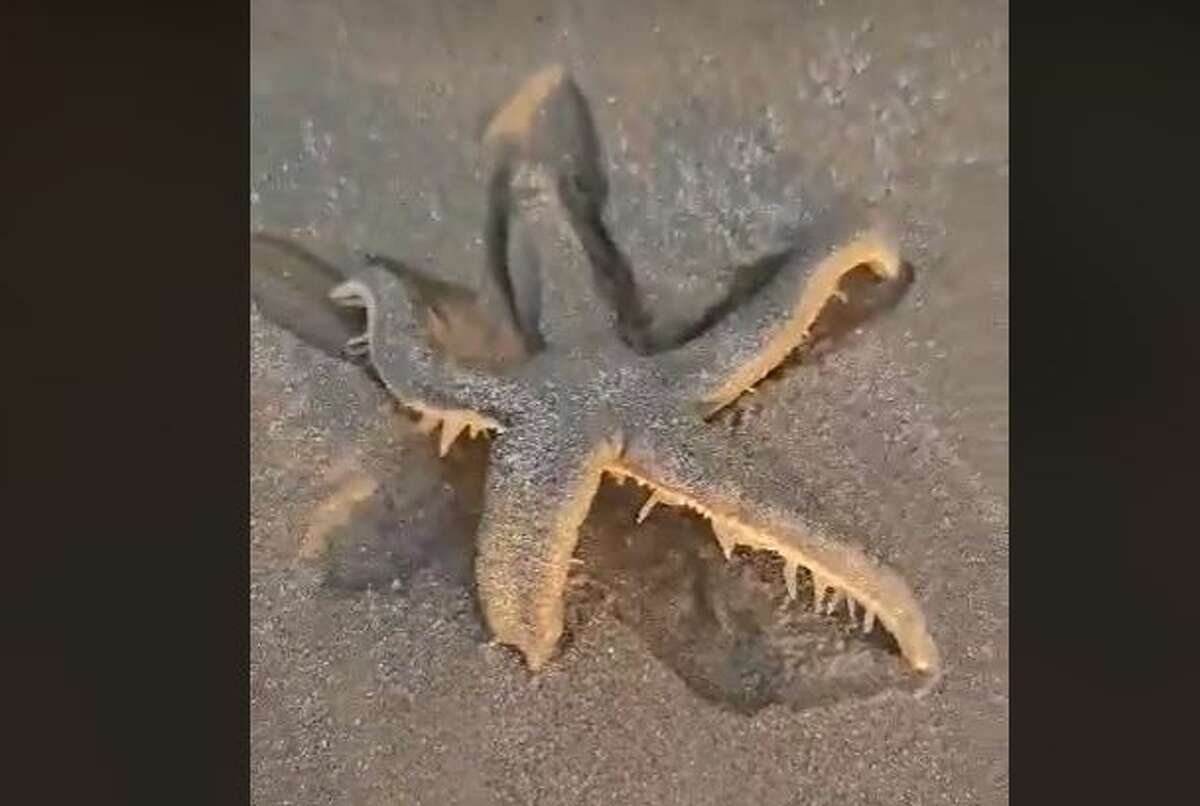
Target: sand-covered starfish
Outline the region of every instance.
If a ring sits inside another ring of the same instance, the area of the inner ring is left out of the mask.
[[[496,641],[517,647],[534,670],[552,658],[564,627],[564,593],[580,526],[605,473],[621,482],[630,479],[649,490],[639,521],[657,504],[687,507],[706,518],[727,558],[738,545],[772,552],[783,558],[785,588],[794,599],[800,568],[811,574],[816,607],[861,609],[864,632],[877,620],[891,633],[908,663],[918,671],[936,675],[941,661],[918,602],[902,577],[864,552],[816,515],[796,514],[797,489],[755,467],[708,417],[759,382],[807,339],[827,302],[843,295],[838,283],[861,266],[883,279],[895,279],[902,272],[896,241],[869,216],[830,210],[812,220],[802,244],[763,262],[754,284],[711,312],[685,337],[660,345],[651,338],[632,272],[601,222],[607,187],[587,103],[565,71],[554,66],[532,77],[494,117],[482,139],[490,183],[485,286],[480,295],[459,291],[379,257],[360,275],[333,288],[331,297],[342,305],[366,309],[366,333],[351,341],[350,354],[368,352],[371,366],[392,394],[419,415],[422,430],[439,428],[442,454],[464,430],[493,434],[484,509],[477,540],[476,576],[483,613]],[[469,320],[481,321],[488,342],[475,351],[446,349],[453,333]],[[487,353],[487,345],[502,348],[509,360],[499,365],[470,359]]]

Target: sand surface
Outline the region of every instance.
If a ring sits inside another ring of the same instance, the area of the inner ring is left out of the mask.
[[[813,483],[865,535],[886,535],[887,560],[907,577],[924,605],[948,668],[940,689],[913,700],[885,643],[785,601],[777,568],[750,554],[726,563],[702,523],[662,507],[639,526],[634,491],[606,485],[584,527],[569,608],[569,643],[547,671],[531,678],[513,652],[488,645],[470,588],[470,552],[488,446],[463,439],[444,461],[363,375],[306,347],[254,314],[251,323],[251,790],[255,804],[679,803],[704,804],[1006,803],[1008,798],[1008,486],[1007,482],[1008,118],[1007,4],[945,1],[700,3],[512,3],[468,16],[439,2],[256,2],[252,3],[251,227],[293,236],[334,262],[364,247],[468,283],[481,263],[482,193],[476,140],[487,117],[528,74],[552,60],[568,65],[592,104],[612,183],[607,221],[664,328],[719,299],[731,280],[730,268],[775,247],[810,199],[832,187],[886,204],[898,221],[916,282],[896,307],[791,366],[713,424],[741,440],[766,469],[797,461],[822,468]],[[338,503],[355,518],[339,526]]]

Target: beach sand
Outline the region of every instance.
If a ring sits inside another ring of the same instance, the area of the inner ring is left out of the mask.
[[[291,236],[333,262],[346,263],[355,248],[371,249],[468,284],[481,265],[484,209],[477,140],[489,115],[531,73],[551,62],[566,64],[591,103],[610,172],[608,222],[661,326],[670,327],[722,297],[737,266],[776,246],[811,200],[836,189],[878,202],[895,218],[915,282],[896,306],[794,362],[711,424],[745,445],[764,470],[817,466],[812,484],[865,536],[887,536],[885,559],[907,578],[922,603],[945,661],[945,680],[922,700],[908,695],[905,671],[877,631],[864,639],[842,618],[814,617],[804,600],[787,605],[777,566],[741,551],[727,564],[703,523],[663,506],[638,526],[634,490],[605,484],[583,529],[562,654],[534,677],[511,650],[489,644],[471,589],[471,561],[487,442],[462,438],[444,460],[361,372],[325,357],[251,314],[251,793],[255,804],[885,804],[1008,803],[1008,3],[886,2],[506,3],[469,15],[437,2],[251,3],[251,228]]]

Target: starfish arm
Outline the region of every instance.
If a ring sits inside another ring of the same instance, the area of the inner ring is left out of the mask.
[[[531,669],[537,670],[552,656],[563,629],[563,600],[569,566],[579,531],[600,482],[602,466],[616,454],[616,446],[605,438],[588,439],[586,428],[558,428],[554,421],[544,421],[543,426],[510,431],[500,436],[493,445],[483,512],[479,529],[476,575],[480,600],[485,619],[496,641],[520,649]]]
[[[488,238],[491,268],[485,280],[512,301],[514,316],[526,330],[536,330],[549,341],[572,344],[585,342],[614,328],[629,343],[638,343],[646,329],[646,317],[639,299],[633,272],[608,233],[601,217],[608,190],[598,137],[586,99],[565,70],[555,65],[528,79],[493,119],[484,136],[483,149],[490,177]]]
[[[531,353],[521,333],[502,315],[498,316],[477,291],[434,277],[396,260],[383,256],[368,254],[365,259],[370,263],[384,268],[402,280],[411,296],[425,336],[441,354],[460,364],[499,371],[518,366],[530,357]]]
[[[540,297],[536,319],[539,332],[550,344],[569,347],[611,338],[613,332],[627,344],[638,349],[647,331],[646,319],[629,266],[609,236],[598,212],[572,210],[565,199],[564,182],[539,165],[522,164],[514,176],[514,189],[517,195],[509,225],[509,266],[522,266],[524,271],[535,276]]]
[[[356,277],[334,288],[330,295],[336,303],[352,308],[357,307],[366,309],[366,332],[362,337],[376,371],[391,393],[404,404],[423,413],[428,412],[444,418],[462,420],[462,425],[474,429],[502,430],[504,417],[523,408],[523,395],[519,387],[504,377],[460,364],[439,352],[422,319],[423,306],[413,285],[396,273],[371,264]]]
[[[507,319],[521,334],[531,353],[544,349],[545,343],[538,326],[540,319],[541,295],[537,264],[529,260],[523,252],[519,229],[514,226],[512,204],[512,172],[509,165],[501,163],[488,166],[487,218],[484,230],[485,262],[480,281],[480,295],[492,308]]]
[[[862,606],[866,619],[878,619],[895,638],[906,660],[917,670],[935,676],[940,671],[940,656],[915,596],[901,576],[851,544],[833,539],[826,531],[767,501],[783,501],[796,497],[796,490],[756,469],[728,446],[713,442],[711,433],[675,422],[657,429],[652,424],[632,437],[620,458],[605,469],[614,475],[632,478],[649,488],[652,502],[687,507],[707,518],[727,558],[738,544],[777,553],[784,561],[786,587],[795,596],[797,570],[802,567],[811,573],[817,605],[832,588],[831,610],[839,595]]]
[[[902,275],[897,243],[880,221],[852,210],[838,209],[824,213],[807,229],[803,242],[781,255],[770,257],[759,265],[768,275],[752,285],[749,293],[736,294],[719,308],[722,315],[707,330],[663,357],[681,377],[681,385],[707,416],[724,407],[767,375],[806,340],[814,323],[829,301],[840,296],[839,282],[850,272],[863,265],[882,279],[895,280]]]

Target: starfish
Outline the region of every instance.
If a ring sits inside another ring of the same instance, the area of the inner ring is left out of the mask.
[[[482,138],[489,199],[484,285],[477,294],[433,279],[389,259],[368,254],[362,272],[340,284],[325,276],[330,299],[365,318],[365,331],[349,339],[343,355],[368,360],[379,381],[404,405],[417,413],[422,432],[440,430],[439,451],[443,456],[462,432],[491,434],[490,463],[477,539],[476,582],[484,618],[496,642],[516,647],[534,671],[553,659],[564,628],[564,594],[579,530],[604,476],[644,486],[649,492],[639,522],[658,504],[688,508],[706,518],[727,559],[739,545],[781,556],[786,590],[795,599],[800,568],[811,574],[815,608],[831,612],[844,602],[851,619],[860,608],[864,633],[877,621],[892,634],[905,660],[918,672],[937,676],[941,658],[916,597],[901,576],[826,522],[802,491],[758,470],[726,435],[708,423],[711,416],[747,392],[811,338],[814,324],[830,300],[844,298],[840,282],[862,266],[884,281],[900,278],[902,264],[895,239],[876,217],[840,208],[820,214],[810,223],[804,244],[760,262],[753,286],[733,294],[669,344],[652,337],[630,266],[605,230],[602,213],[608,192],[588,103],[562,67],[551,67],[531,77],[491,120]],[[484,332],[486,342],[471,349],[451,345],[454,332]],[[505,354],[503,363],[483,361],[490,345]],[[332,320],[335,335],[346,328],[344,320]]]

